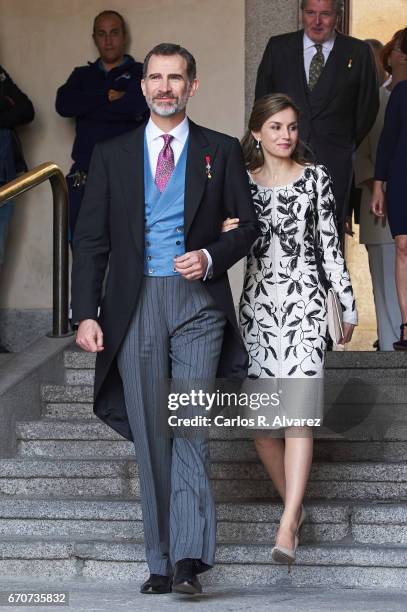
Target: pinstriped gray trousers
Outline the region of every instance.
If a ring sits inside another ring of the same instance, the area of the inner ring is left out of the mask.
[[[196,379],[215,380],[226,320],[224,314],[218,309],[200,281],[187,281],[182,276],[154,277],[145,276],[134,315],[118,355],[118,367],[123,383],[127,413],[134,441],[139,473],[146,556],[150,573],[170,575],[175,562],[184,558],[200,559],[210,567],[214,563],[216,536],[216,522],[215,507],[208,474],[209,466],[209,445],[205,436],[171,438],[162,434],[162,421],[170,416],[167,393],[163,393],[163,382],[171,378],[183,381]]]

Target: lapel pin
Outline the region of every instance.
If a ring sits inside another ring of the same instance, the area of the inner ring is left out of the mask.
[[[210,179],[212,178],[211,171],[211,159],[210,155],[206,155],[205,158],[205,164],[206,172],[208,179]]]
[[[352,68],[352,64],[353,62],[352,58],[349,58],[348,65],[347,64],[348,69]]]

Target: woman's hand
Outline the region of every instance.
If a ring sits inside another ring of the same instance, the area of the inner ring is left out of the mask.
[[[344,322],[343,325],[343,337],[340,342],[340,344],[345,344],[351,341],[353,333],[355,326],[354,324]]]
[[[239,225],[239,218],[228,218],[223,222],[222,227],[222,232],[226,232],[235,229],[237,229]]]
[[[386,209],[385,194],[383,190],[383,181],[375,181],[373,191],[372,197],[370,203],[370,209],[373,214],[377,217],[381,217],[382,218],[386,216]]]

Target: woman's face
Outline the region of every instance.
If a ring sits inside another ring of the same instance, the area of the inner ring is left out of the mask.
[[[403,53],[400,46],[401,44],[401,36],[395,43],[389,57],[389,64],[393,70],[399,67],[407,67],[407,54]]]
[[[277,113],[276,113],[266,120],[259,132],[252,132],[254,138],[261,141],[264,152],[272,156],[282,158],[289,158],[293,153],[298,142],[298,120],[296,112],[291,108],[287,108]]]

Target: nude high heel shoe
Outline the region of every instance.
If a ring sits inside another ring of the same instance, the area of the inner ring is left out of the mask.
[[[295,560],[296,556],[296,552],[299,542],[299,531],[306,518],[306,512],[304,507],[302,504],[301,509],[301,514],[298,523],[295,535],[294,545],[294,549],[289,549],[281,546],[275,545],[272,550],[272,559],[277,563],[288,564],[288,573],[291,573],[291,567]]]

